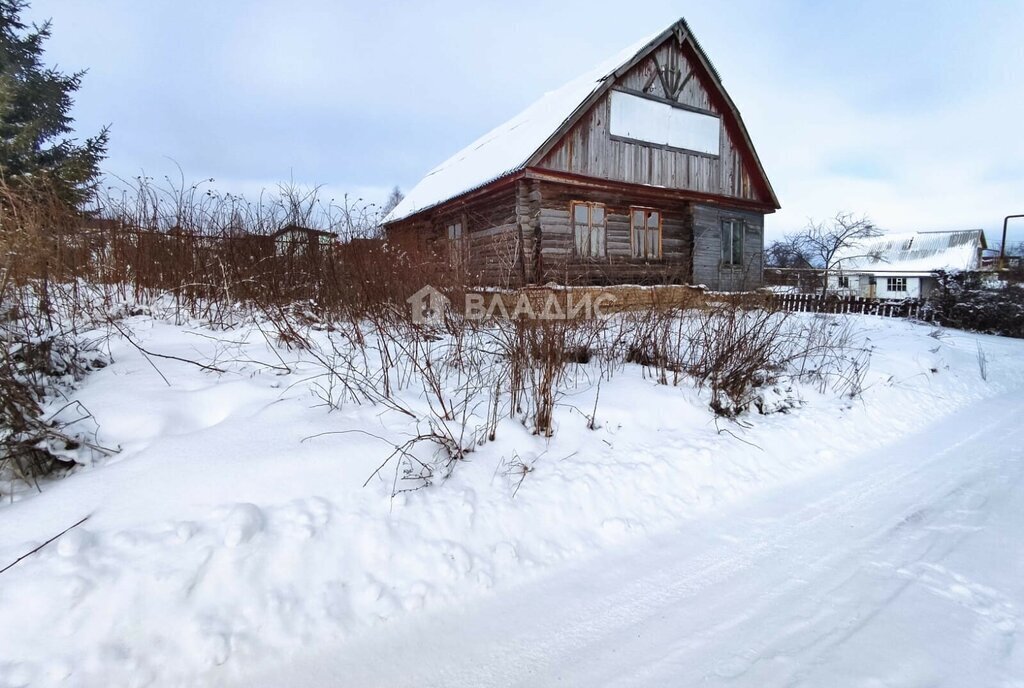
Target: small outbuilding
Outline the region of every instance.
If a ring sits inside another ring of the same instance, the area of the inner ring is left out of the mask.
[[[971,272],[980,270],[982,265],[982,253],[988,246],[982,229],[888,234],[865,240],[842,250],[836,257],[836,264],[828,279],[828,290],[833,293],[881,299],[926,298],[937,283],[936,272]]]
[[[334,233],[293,224],[289,224],[271,235],[275,249],[275,254],[279,256],[296,255],[304,256],[317,254],[321,249],[334,243],[338,237]]]

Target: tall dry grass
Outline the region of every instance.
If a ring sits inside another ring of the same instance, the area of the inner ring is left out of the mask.
[[[867,361],[847,330],[833,328],[829,319],[808,319],[774,311],[758,297],[723,298],[713,304],[651,308],[606,319],[586,317],[552,320],[512,317],[470,318],[455,307],[430,324],[414,323],[406,299],[428,283],[460,305],[471,285],[465,271],[450,263],[442,248],[420,239],[383,241],[370,210],[355,203],[323,203],[315,191],[289,187],[255,202],[213,192],[200,185],[157,185],[140,178],[130,189],[98,195],[88,215],[63,207],[45,192],[19,193],[0,187],[0,338],[0,473],[27,480],[71,467],[83,445],[105,452],[64,418],[43,418],[44,399],[105,362],[96,345],[96,336],[127,336],[117,319],[159,303],[166,318],[202,320],[214,327],[230,328],[242,320],[260,323],[276,346],[301,349],[321,370],[311,381],[326,405],[373,404],[410,418],[417,430],[389,456],[397,484],[420,486],[445,478],[474,447],[495,438],[501,418],[514,418],[544,438],[557,433],[557,413],[567,392],[583,385],[600,385],[627,365],[636,365],[662,385],[690,384],[708,391],[710,409],[719,416],[734,417],[753,408],[764,412],[761,389],[808,379],[853,394]],[[329,242],[316,233],[287,243],[274,234],[291,224],[336,234]],[[598,392],[593,409],[581,411],[592,429],[596,424]]]

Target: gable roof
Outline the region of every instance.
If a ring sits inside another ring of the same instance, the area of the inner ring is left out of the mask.
[[[841,269],[845,272],[856,272],[890,274],[894,273],[926,275],[938,270],[951,271],[971,271],[979,269],[980,249],[987,248],[983,229],[889,234],[868,239],[845,249],[837,257]]]
[[[316,236],[337,237],[336,233],[328,231],[316,229],[299,225],[295,223],[291,223],[283,227],[272,233],[271,236],[275,238],[283,236],[292,233],[297,233],[306,234],[312,236]]]
[[[547,93],[516,116],[487,133],[430,171],[384,219],[384,224],[400,220],[433,207],[523,169],[541,158],[561,137],[612,85],[615,79],[630,69],[672,35],[691,43],[703,67],[709,74],[717,92],[736,121],[743,143],[750,154],[770,201],[775,207],[779,205],[735,106],[722,86],[719,75],[690,31],[684,19],[680,19],[667,28],[628,47],[591,70],[553,91]]]

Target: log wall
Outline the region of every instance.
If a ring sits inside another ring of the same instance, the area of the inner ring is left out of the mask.
[[[692,264],[692,236],[687,227],[688,202],[660,197],[653,190],[645,194],[582,188],[569,184],[542,182],[539,217],[541,234],[538,266],[536,270],[542,281],[554,281],[567,284],[605,284],[624,283],[647,284],[685,284],[691,282]],[[570,214],[572,200],[604,203],[606,215],[606,257],[583,259],[575,256],[574,237]],[[655,209],[662,213],[662,257],[658,259],[638,259],[632,257],[630,210],[631,205]]]

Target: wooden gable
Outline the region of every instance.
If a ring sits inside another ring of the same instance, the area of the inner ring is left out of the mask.
[[[531,167],[620,182],[661,187],[730,198],[761,204],[768,210],[777,208],[778,204],[735,107],[723,89],[717,74],[684,25],[666,32],[663,39],[607,83],[586,110],[568,123],[565,131],[538,152],[531,161]],[[714,154],[625,139],[612,135],[610,125],[612,95],[614,91],[646,98],[675,107],[720,118],[719,150]]]

